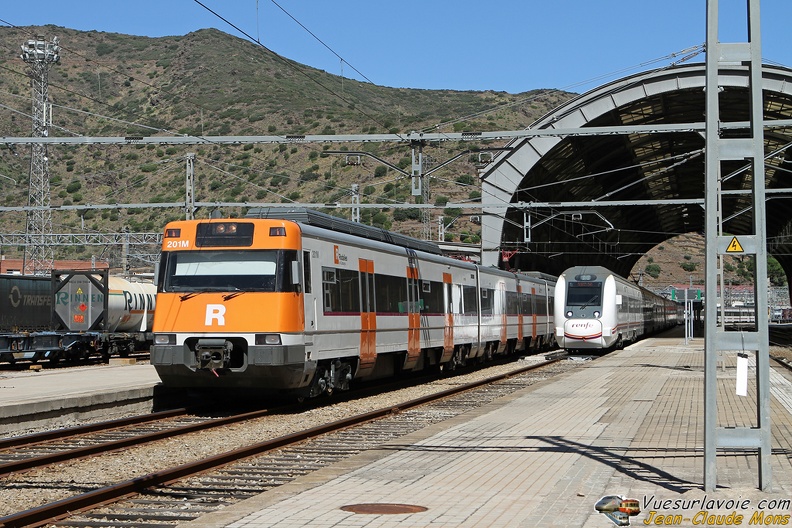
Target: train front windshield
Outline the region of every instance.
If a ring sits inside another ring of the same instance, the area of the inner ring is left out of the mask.
[[[289,275],[291,264],[297,257],[296,251],[290,250],[202,250],[200,251],[180,251],[163,253],[161,265],[163,269],[161,291],[168,292],[232,291],[260,292],[275,292],[294,291]]]
[[[567,306],[597,306],[601,305],[601,301],[602,283],[598,282],[569,282],[567,292]]]

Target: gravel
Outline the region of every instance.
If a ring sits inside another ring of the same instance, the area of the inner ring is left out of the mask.
[[[182,436],[84,460],[60,464],[4,478],[0,491],[0,517],[95,489],[99,487],[145,475],[153,472],[224,452],[364,412],[382,408],[465,383],[513,371],[524,366],[526,362],[540,361],[544,358],[533,356],[518,362],[486,368],[467,374],[442,379],[426,384],[304,411],[296,414],[274,415],[220,428]],[[547,378],[580,365],[585,365],[586,361],[563,361],[546,370]],[[792,349],[781,347],[770,347],[770,356],[783,358],[792,363]]]
[[[520,362],[486,368],[471,373],[442,379],[423,385],[308,410],[295,414],[273,415],[241,423],[166,440],[82,460],[63,463],[3,478],[0,493],[0,517],[92,490],[96,488],[138,477],[157,471],[295,432],[346,417],[389,406],[465,383],[513,371],[524,366],[526,362],[538,361],[544,358],[528,358]],[[553,366],[544,378],[583,364],[577,361],[564,361],[561,368]]]

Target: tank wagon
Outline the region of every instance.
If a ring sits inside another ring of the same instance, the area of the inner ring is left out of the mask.
[[[628,281],[603,267],[595,266],[576,266],[568,269],[558,277],[555,292],[555,336],[559,346],[567,350],[598,351],[622,347],[643,337],[677,325],[679,315],[679,305],[675,302],[655,294]]]
[[[480,266],[442,256],[438,245],[308,210],[274,211],[253,209],[244,219],[215,219],[170,222],[165,228],[161,259],[155,276],[158,290],[151,361],[166,386],[212,389],[252,389],[266,393],[312,397],[348,388],[353,381],[378,379],[421,369],[447,369],[502,354],[553,347],[553,281]]]
[[[58,326],[74,332],[82,332],[86,337],[85,342],[88,354],[98,353],[105,357],[116,355],[125,356],[136,350],[148,349],[152,339],[151,326],[156,304],[156,288],[152,281],[86,271],[68,270],[53,273],[54,316]]]
[[[137,281],[118,276],[111,276],[99,271],[57,271],[50,277],[14,275],[0,275],[0,362],[14,363],[19,360],[36,361],[47,359],[53,362],[78,360],[93,356],[125,355],[135,350],[148,348],[151,341],[151,322],[154,314],[156,290],[152,281]]]

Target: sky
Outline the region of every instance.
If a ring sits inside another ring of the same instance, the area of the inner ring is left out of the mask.
[[[518,93],[547,87],[581,93],[617,78],[679,61],[706,40],[706,0],[409,0],[152,0],[37,0],[33,4],[6,0],[0,8],[0,26],[37,26],[51,24],[68,28],[155,37],[183,35],[209,26],[244,39],[257,41],[280,55],[327,72],[383,86],[425,89],[488,90]],[[792,18],[792,0],[763,0],[761,4],[762,56],[767,61],[792,67],[792,40],[787,26]],[[746,0],[720,0],[720,42],[745,42],[747,33]],[[692,60],[704,61],[703,53]]]

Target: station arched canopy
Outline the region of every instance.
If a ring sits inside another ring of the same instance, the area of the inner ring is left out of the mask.
[[[657,245],[679,234],[704,231],[705,157],[704,153],[705,69],[704,63],[673,67],[632,76],[601,86],[566,103],[535,123],[530,130],[546,131],[580,129],[581,134],[541,135],[513,140],[482,174],[482,263],[514,269],[541,271],[556,275],[572,265],[602,265],[626,277],[640,257]],[[765,167],[768,252],[777,258],[789,277],[792,268],[792,94],[792,69],[765,65],[763,71]],[[722,212],[724,233],[737,235],[752,233],[752,168],[748,162],[732,161],[721,164],[723,197]],[[723,136],[746,137],[749,115],[748,67],[737,66],[721,72],[719,102]],[[595,128],[604,133],[586,134],[586,130]],[[693,127],[667,127],[681,124],[699,124]]]

